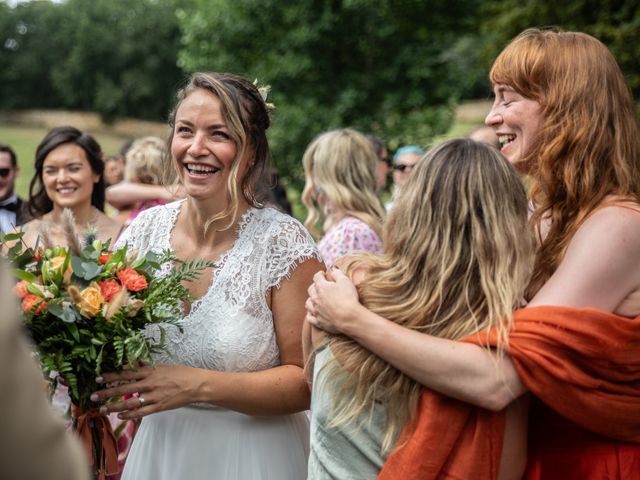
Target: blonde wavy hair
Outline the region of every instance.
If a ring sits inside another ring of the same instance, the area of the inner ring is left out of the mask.
[[[382,224],[385,212],[376,192],[376,172],[378,157],[371,143],[364,134],[350,128],[327,131],[315,138],[307,148],[303,156],[303,164],[305,175],[305,184],[302,195],[302,200],[309,212],[304,224],[316,238],[320,236],[315,227],[317,222],[323,217],[323,232],[327,230],[344,216],[352,216],[361,220],[374,230],[380,236],[382,232]],[[322,214],[315,207],[319,204]]]
[[[269,176],[271,157],[266,132],[270,125],[269,109],[256,85],[242,77],[234,74],[211,72],[207,73],[194,73],[184,88],[180,89],[177,94],[178,102],[169,116],[171,132],[168,142],[168,152],[173,139],[175,124],[175,116],[181,102],[194,90],[203,89],[217,96],[220,100],[222,114],[237,150],[227,182],[226,209],[207,220],[205,231],[214,223],[225,220],[226,224],[215,228],[219,231],[226,230],[232,226],[237,215],[241,194],[249,204],[256,208],[263,208],[262,199],[258,193],[262,184]],[[164,180],[166,184],[172,184],[177,175],[175,161],[171,159],[172,169],[165,169],[166,174]],[[240,160],[248,153],[252,156],[243,178],[239,179]]]
[[[164,160],[167,154],[166,145],[164,141],[157,137],[151,136],[136,139],[127,151],[125,157],[125,180],[154,185],[161,185],[164,173]]]
[[[532,147],[523,160],[532,179],[532,197],[537,207],[530,221],[538,227],[543,220],[550,223],[548,234],[541,242],[527,295],[530,299],[556,270],[571,239],[585,219],[611,196],[638,202],[640,198],[640,131],[631,92],[618,65],[609,50],[597,39],[584,33],[529,29],[514,39],[496,59],[490,73],[491,83],[509,85],[520,94],[539,103],[543,112],[543,125]]]
[[[513,309],[519,306],[530,274],[533,258],[533,236],[527,220],[527,198],[522,182],[514,169],[495,148],[467,139],[457,139],[442,144],[430,150],[417,165],[389,215],[383,231],[384,254],[356,256],[347,267],[348,272],[363,268],[367,274],[358,287],[361,302],[370,310],[406,328],[443,338],[458,340],[483,330],[497,328],[500,338],[499,353],[506,344]],[[327,378],[343,375],[342,390],[335,395],[333,426],[369,417],[376,402],[381,402],[387,412],[383,450],[388,451],[415,411],[422,388],[420,384],[348,337],[335,335],[330,337],[330,346],[336,360],[327,364]]]

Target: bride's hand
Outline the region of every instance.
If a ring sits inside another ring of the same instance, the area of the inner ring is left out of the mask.
[[[358,308],[364,308],[360,305],[356,288],[350,279],[339,268],[333,268],[329,273],[319,272],[315,274],[313,283],[308,290],[309,297],[305,304],[307,311],[306,320],[319,329],[332,333],[345,333],[349,323],[355,319]]]
[[[100,407],[100,413],[105,414],[113,412],[121,412],[118,418],[127,419],[139,418],[149,414],[181,407],[198,401],[197,396],[198,388],[201,384],[202,370],[180,365],[160,365],[155,367],[144,366],[135,370],[126,370],[115,373],[106,373],[96,379],[98,384],[117,385],[95,392],[90,399],[95,402],[102,402],[110,398],[139,394],[129,398],[105,404]]]

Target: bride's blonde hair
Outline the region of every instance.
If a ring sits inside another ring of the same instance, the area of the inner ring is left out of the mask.
[[[364,268],[367,274],[358,287],[361,302],[370,310],[407,328],[443,338],[458,340],[482,330],[497,328],[500,336],[499,352],[506,344],[513,310],[520,302],[531,271],[533,256],[532,235],[527,220],[527,198],[521,181],[514,169],[495,148],[467,139],[448,141],[433,149],[418,163],[389,216],[383,230],[384,254],[356,257],[346,269],[351,274],[355,268]],[[377,400],[386,408],[386,424],[382,447],[385,451],[392,447],[399,433],[415,412],[422,386],[350,338],[336,334],[329,339],[336,360],[327,364],[326,378],[342,375],[345,381],[335,396],[333,426],[355,421],[358,417],[368,418]]]

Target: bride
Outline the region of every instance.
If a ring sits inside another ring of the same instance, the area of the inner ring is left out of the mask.
[[[297,480],[306,476],[309,430],[304,410],[309,408],[309,392],[303,374],[301,335],[307,288],[323,264],[311,237],[299,222],[270,208],[263,208],[254,195],[271,158],[265,132],[270,123],[267,106],[254,84],[232,74],[196,73],[178,96],[178,103],[169,120],[173,129],[170,140],[171,162],[185,190],[187,199],[143,211],[123,234],[115,247],[126,245],[139,255],[171,248],[181,259],[206,259],[214,262],[214,269],[187,285],[196,300],[186,307],[182,334],[175,329],[168,330],[166,344],[168,352],[157,355],[157,366],[103,375],[96,382],[119,385],[94,393],[95,401],[137,393],[134,397],[103,405],[102,412],[120,412],[121,418],[143,418],[123,472],[123,479],[266,479]],[[158,338],[159,332],[151,329],[146,334]]]

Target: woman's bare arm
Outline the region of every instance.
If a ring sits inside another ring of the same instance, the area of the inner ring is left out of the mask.
[[[409,330],[366,310],[358,301],[355,289],[347,277],[336,271],[336,282],[330,282],[321,274],[316,275],[314,284],[310,289],[307,320],[315,326],[328,331],[344,333],[422,384],[443,394],[492,410],[500,410],[526,391],[509,357],[499,358],[482,347],[438,338]],[[559,268],[529,305],[551,305],[575,307],[591,307],[612,312],[631,293],[640,286],[640,235],[640,214],[615,206],[599,211],[586,221],[572,241]]]
[[[139,202],[160,199],[160,200],[171,201],[181,198],[183,198],[184,194],[180,185],[173,185],[169,186],[144,184],[129,182],[121,182],[111,186],[106,189],[106,199],[109,204],[118,209],[129,207]]]

